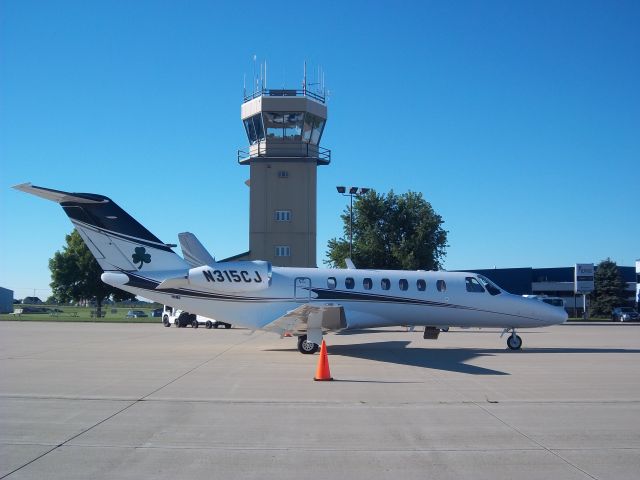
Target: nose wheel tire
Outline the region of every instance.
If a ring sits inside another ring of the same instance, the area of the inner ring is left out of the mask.
[[[300,353],[305,354],[313,354],[317,352],[319,347],[318,345],[312,342],[307,341],[307,335],[302,335],[298,337],[298,349]]]
[[[507,339],[507,345],[509,349],[514,350],[520,350],[522,345],[522,339],[518,335],[512,334]]]

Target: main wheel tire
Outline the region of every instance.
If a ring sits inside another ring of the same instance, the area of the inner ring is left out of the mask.
[[[298,337],[298,349],[300,353],[305,354],[313,354],[317,352],[320,346],[312,342],[308,342],[306,334]]]
[[[230,324],[225,324],[225,329],[230,329],[232,325]]]
[[[197,329],[199,325],[197,320],[192,320],[191,324],[192,328]]]
[[[509,349],[513,350],[517,350],[521,349],[522,343],[522,339],[518,335],[512,336],[514,335],[510,335],[507,339],[507,345]]]
[[[207,322],[206,320],[205,326],[207,329],[211,329],[213,327],[213,323],[209,320]]]
[[[163,325],[166,327],[170,327],[169,317],[166,315],[164,315],[163,320]]]

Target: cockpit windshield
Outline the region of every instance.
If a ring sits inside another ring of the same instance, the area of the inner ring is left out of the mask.
[[[487,278],[481,275],[477,275],[477,277],[480,282],[485,288],[492,296],[498,295],[502,293],[502,289],[499,287],[497,285]]]

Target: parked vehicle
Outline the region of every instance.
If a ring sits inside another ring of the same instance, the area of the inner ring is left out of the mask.
[[[230,324],[187,312],[165,305],[164,308],[162,317],[164,326],[167,327],[174,325],[179,328],[183,328],[189,326],[193,328],[197,328],[201,325],[208,329],[215,328],[222,326],[227,329],[231,328],[231,324]]]
[[[611,320],[614,322],[617,321],[621,322],[630,321],[637,321],[640,319],[640,315],[633,308],[629,307],[615,307],[612,312]]]
[[[126,315],[126,318],[135,318],[148,317],[148,316],[144,311],[140,310],[129,310]]]
[[[157,317],[159,318],[163,316],[163,309],[161,308],[156,308],[158,309],[153,309],[151,312],[151,317]]]

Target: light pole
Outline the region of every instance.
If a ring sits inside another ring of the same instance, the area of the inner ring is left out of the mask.
[[[350,197],[350,227],[349,231],[350,237],[350,241],[349,245],[350,247],[349,254],[349,258],[352,259],[352,247],[353,237],[352,230],[353,216],[352,212],[353,202],[353,196],[359,197],[359,196],[367,193],[371,189],[362,187],[357,187],[353,186],[349,188],[348,193],[345,186],[337,186],[336,188],[338,192],[344,196]]]

